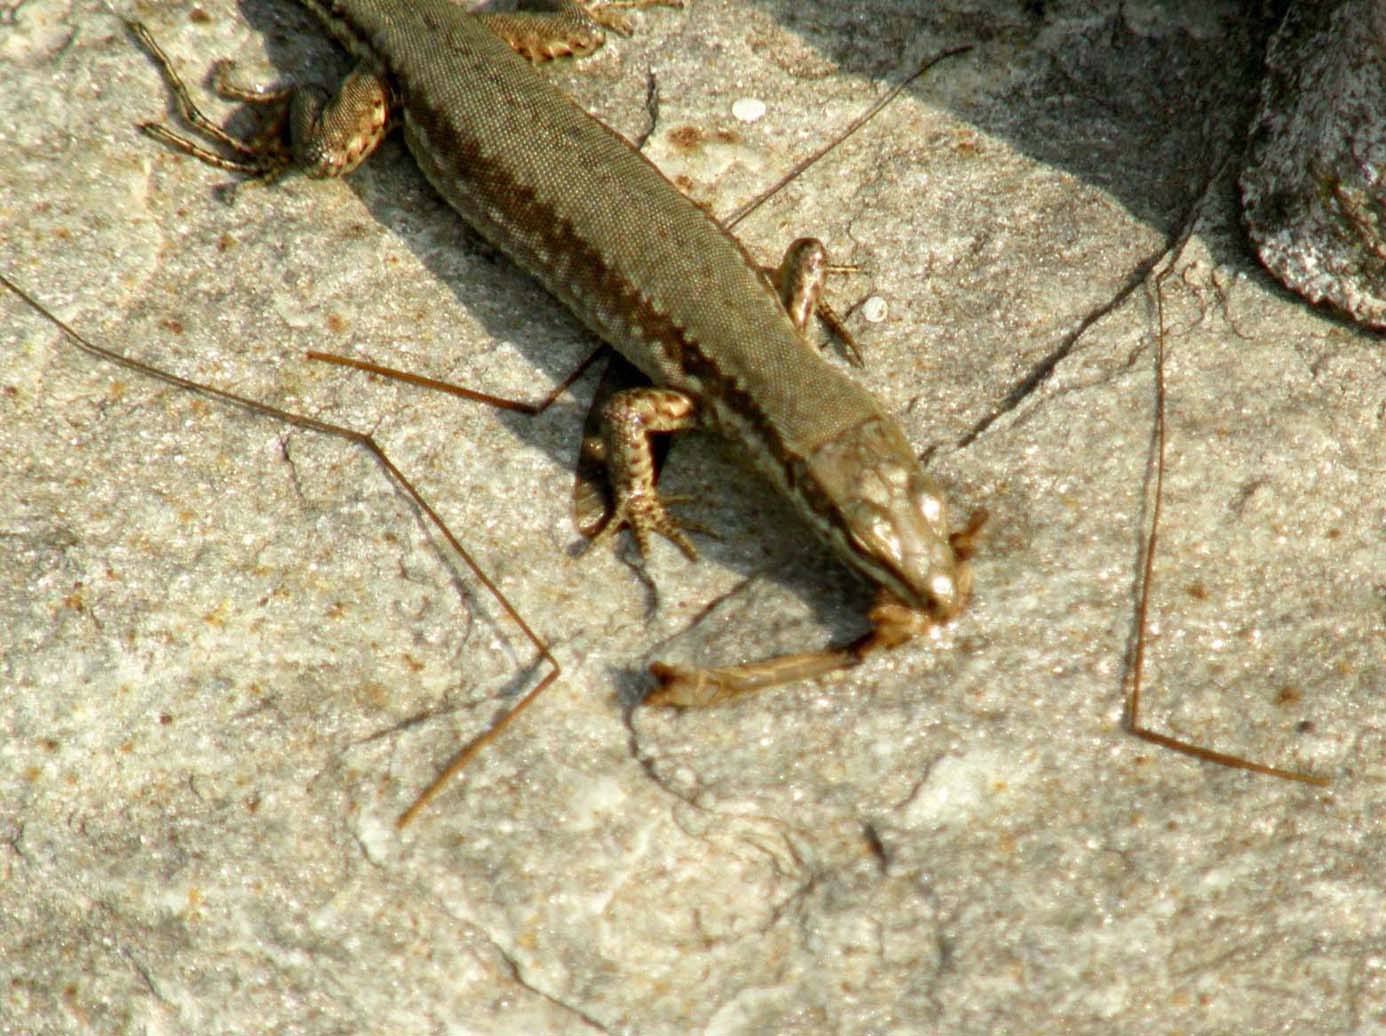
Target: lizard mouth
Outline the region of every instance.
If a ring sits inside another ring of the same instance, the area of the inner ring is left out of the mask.
[[[943,623],[955,618],[963,609],[970,597],[973,585],[973,571],[969,562],[975,551],[981,528],[989,518],[986,509],[978,508],[970,517],[966,525],[947,537],[951,564],[940,563],[921,585],[918,579],[907,579],[902,572],[892,566],[887,569],[890,577],[884,588],[897,606],[910,609],[932,623]]]

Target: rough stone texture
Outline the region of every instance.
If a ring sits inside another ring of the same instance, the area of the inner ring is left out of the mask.
[[[1294,3],[1269,47],[1259,109],[1254,122],[1247,162],[1241,181],[1247,228],[1262,261],[1285,285],[1315,303],[1326,302],[1370,327],[1386,328],[1386,151],[1386,6],[1378,0],[1349,0],[1337,3]]]
[[[850,319],[869,356],[863,379],[901,419],[962,513],[990,508],[973,607],[938,635],[834,680],[699,714],[627,710],[654,658],[733,659],[855,634],[866,594],[714,440],[694,434],[673,449],[665,487],[695,497],[690,514],[718,532],[695,566],[661,546],[642,581],[624,547],[577,557],[566,509],[584,395],[529,420],[304,362],[305,348],[350,351],[508,395],[539,395],[591,346],[560,308],[467,233],[431,195],[397,142],[344,183],[292,181],[221,204],[213,188],[228,179],[139,138],[131,124],[165,108],[158,77],[104,6],[35,0],[0,21],[0,267],[97,342],[251,397],[373,432],[561,658],[562,681],[403,835],[390,822],[416,791],[530,679],[528,646],[361,451],[113,367],[85,354],[0,292],[0,1032],[918,1034],[1383,1031],[1386,1027],[1383,644],[1386,627],[1386,356],[1374,337],[1309,309],[1274,286],[1242,243],[1234,182],[1268,28],[1237,4],[993,3],[697,3],[643,16],[639,35],[556,77],[719,213],[745,201],[931,51],[974,42],[740,228],[766,259],[806,231],[863,270],[835,285],[839,308],[884,299],[885,320]],[[1327,793],[1194,762],[1120,733],[1121,686],[1150,481],[1156,277],[1162,277],[1170,442],[1149,638],[1148,722],[1215,747],[1332,776]],[[344,65],[291,5],[209,0],[196,7],[130,5],[193,78],[221,55],[262,81]],[[766,102],[766,116],[746,125],[730,113],[746,97]]]

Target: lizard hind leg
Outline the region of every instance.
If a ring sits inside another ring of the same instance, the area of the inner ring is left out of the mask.
[[[294,86],[264,90],[248,88],[233,82],[231,62],[221,61],[213,66],[212,87],[218,96],[267,109],[271,113],[252,137],[243,140],[222,129],[196,106],[185,83],[145,26],[135,22],[126,22],[131,33],[159,67],[173,97],[179,116],[195,134],[220,151],[153,121],[139,124],[145,134],[212,167],[249,176],[252,182],[270,183],[294,168],[313,178],[337,177],[352,171],[377,147],[388,131],[392,100],[387,83],[362,65],[345,79],[334,97],[318,86]]]
[[[292,154],[286,143],[284,130],[288,119],[288,91],[251,91],[231,83],[229,62],[219,62],[213,67],[212,82],[214,90],[223,97],[244,102],[279,107],[254,137],[244,140],[226,132],[203,113],[194,102],[186,84],[144,24],[127,20],[125,24],[130,33],[156,64],[172,96],[177,113],[190,130],[208,143],[178,133],[161,123],[150,121],[137,124],[143,133],[212,167],[249,176],[258,181],[273,180],[293,166]]]
[[[378,147],[388,132],[392,102],[388,85],[366,66],[358,66],[340,85],[335,96],[330,97],[319,87],[300,87],[293,92],[289,109],[289,128],[295,165],[311,178],[330,178],[342,176],[354,170]]]

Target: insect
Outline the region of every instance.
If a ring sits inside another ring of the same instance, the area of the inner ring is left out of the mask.
[[[219,394],[219,398],[238,405],[250,407],[263,414],[291,420],[303,427],[345,437],[369,451],[393,478],[401,479],[406,492],[471,568],[474,564],[437,515],[373,441],[339,426],[308,419],[293,418],[280,411],[262,407],[245,398]],[[502,605],[533,643],[537,660],[550,667],[548,671],[522,699],[517,707],[509,712],[488,732],[470,746],[459,759],[460,766],[499,732],[556,677],[557,667],[546,645],[507,603]],[[789,668],[768,672],[772,682],[781,682],[787,673],[790,677],[814,675],[838,666],[845,659],[855,661],[859,649],[849,649],[849,654],[813,652],[780,664]],[[1139,693],[1139,660],[1133,682],[1131,724],[1135,732],[1157,742],[1209,760],[1234,765],[1242,765],[1245,761],[1155,735],[1141,729],[1138,719]],[[1254,764],[1246,764],[1246,768],[1313,781],[1317,779]],[[489,590],[498,590],[477,566],[474,570],[477,578]],[[173,383],[186,388],[194,387],[178,378]],[[757,669],[755,678],[759,679],[767,670]],[[156,372],[144,368],[143,373],[159,376]],[[403,819],[415,815],[412,809]]]

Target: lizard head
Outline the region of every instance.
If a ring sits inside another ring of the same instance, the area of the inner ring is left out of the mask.
[[[971,569],[967,561],[973,540],[985,514],[978,514],[961,533],[949,532],[946,506],[937,484],[923,471],[900,430],[886,418],[873,418],[817,447],[807,465],[818,490],[814,508],[819,518],[827,517],[828,539],[856,571],[886,590],[907,607],[934,621],[946,621],[959,614],[971,590]]]

